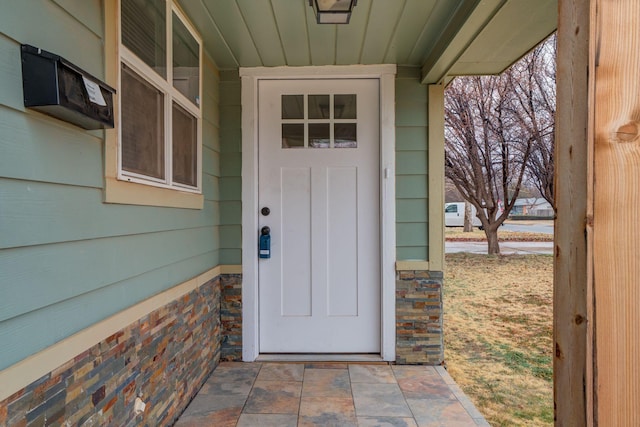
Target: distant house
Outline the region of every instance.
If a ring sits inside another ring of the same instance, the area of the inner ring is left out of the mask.
[[[484,2],[460,0],[359,1],[348,25],[319,25],[307,0],[26,0],[1,2],[0,25],[0,425],[170,425],[221,359],[252,361],[275,354],[325,353],[406,364],[441,364],[443,360],[442,289],[444,262],[444,84],[454,75],[499,73],[556,29],[557,0]],[[58,55],[66,60],[61,67],[41,67],[24,85],[37,91],[60,83],[68,108],[26,109],[21,56],[27,44],[45,63]],[[114,128],[88,130],[79,126],[88,110],[114,121]],[[136,423],[135,398],[145,400],[148,408]],[[116,90],[112,99],[96,85],[102,82]]]
[[[554,211],[550,203],[542,198],[518,198],[516,201],[510,213],[510,217],[527,216],[543,217],[551,219],[554,217]]]

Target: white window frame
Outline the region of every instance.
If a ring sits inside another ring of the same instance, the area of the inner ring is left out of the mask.
[[[172,0],[165,0],[166,14],[166,55],[165,59],[166,79],[162,77],[123,44],[121,26],[118,32],[118,88],[121,88],[121,64],[125,64],[134,71],[137,75],[164,94],[164,169],[165,179],[160,179],[124,170],[122,166],[122,126],[118,126],[117,163],[117,176],[118,180],[193,193],[202,194],[202,108],[203,74],[203,42],[200,36],[186,16]],[[173,181],[172,119],[173,101],[195,117],[197,122],[196,175],[196,183],[195,187]],[[174,12],[198,44],[199,56],[199,91],[196,105],[173,86],[173,16]],[[122,123],[122,108],[118,108],[119,123]],[[118,1],[118,19],[121,19],[121,3]]]

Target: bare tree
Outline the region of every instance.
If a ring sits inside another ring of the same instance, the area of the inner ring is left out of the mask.
[[[445,175],[453,183],[464,199],[474,205],[487,237],[489,254],[499,253],[497,230],[508,216],[525,182],[530,181],[553,206],[553,155],[555,115],[555,36],[552,36],[499,76],[458,77],[447,87],[445,98]]]
[[[542,197],[555,209],[554,196],[554,156],[555,134],[556,92],[556,38],[555,34],[535,48],[513,67],[515,76],[514,83],[515,94],[517,98],[523,132],[534,140],[532,150],[527,166],[527,171],[530,183],[536,187]]]

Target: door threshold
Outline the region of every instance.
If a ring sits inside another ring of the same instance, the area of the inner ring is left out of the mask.
[[[257,357],[256,362],[350,362],[381,363],[389,363],[384,361],[380,354],[342,354],[338,353],[334,354],[306,353],[262,353]]]

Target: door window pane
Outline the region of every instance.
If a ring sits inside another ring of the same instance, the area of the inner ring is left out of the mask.
[[[282,103],[281,110],[282,108],[282,119],[304,119],[304,95],[282,95],[281,99]]]
[[[329,95],[308,95],[308,107],[309,119],[330,119],[330,106]]]
[[[304,124],[282,124],[282,148],[304,148]]]
[[[164,97],[162,93],[124,64],[122,64],[120,97],[121,95],[122,147],[122,168],[127,171],[145,175],[164,180]],[[145,114],[139,113],[145,110]]]
[[[173,54],[173,84],[176,89],[190,100],[195,105],[199,105],[199,45],[183,23],[174,13],[173,15],[173,36],[172,40]]]
[[[356,97],[355,93],[350,95],[334,95],[334,118],[339,119],[357,119],[356,106]]]
[[[161,76],[166,79],[166,0],[129,0],[121,2],[121,23],[122,27],[121,34],[123,44]]]
[[[357,123],[339,123],[334,125],[335,148],[357,148]]]
[[[196,173],[197,169],[197,119],[180,106],[174,102],[172,110],[173,125],[172,127],[173,181],[178,183],[196,187],[197,183]]]
[[[327,123],[310,123],[309,126],[309,148],[329,148],[330,144],[330,125]]]

